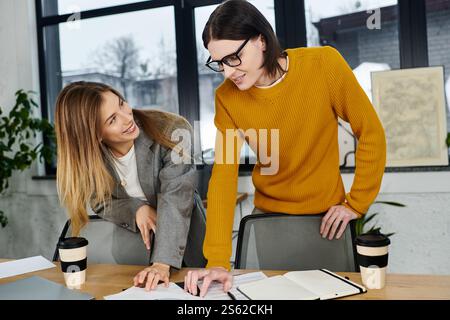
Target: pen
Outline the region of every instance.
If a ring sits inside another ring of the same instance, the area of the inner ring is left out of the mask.
[[[237,300],[237,298],[233,295],[235,294],[233,294],[229,291],[228,290],[227,295],[233,300]]]

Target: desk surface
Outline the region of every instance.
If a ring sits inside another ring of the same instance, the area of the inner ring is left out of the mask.
[[[395,274],[388,274],[385,288],[378,290],[369,290],[364,294],[347,297],[340,299],[347,300],[369,300],[373,299],[394,300],[409,300],[450,299],[450,275],[417,275]],[[116,265],[97,264],[99,265],[89,265],[87,271],[87,282],[82,286],[81,291],[91,294],[97,299],[103,299],[104,296],[121,292],[123,289],[131,287],[133,278],[137,273],[143,269],[143,266]],[[59,263],[56,268],[39,271],[18,276],[0,279],[0,284],[2,284],[36,275],[64,285],[63,275],[60,270]],[[176,272],[172,272],[170,280],[173,282],[183,281],[186,273],[189,269],[184,268]],[[353,281],[361,284],[361,278],[359,273],[355,273],[337,272],[342,276],[347,276]],[[267,276],[271,276],[279,274],[283,274],[287,271],[263,271]],[[253,271],[254,270],[234,270],[235,275]],[[1,263],[9,260],[4,259],[0,259]]]

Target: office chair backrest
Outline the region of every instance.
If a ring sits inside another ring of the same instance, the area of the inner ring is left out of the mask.
[[[86,238],[89,242],[87,250],[88,263],[99,264],[114,264],[137,265],[143,265],[148,266],[150,262],[150,254],[144,244],[140,233],[135,233],[114,224],[95,215],[91,215],[88,225],[81,231],[80,236]],[[69,237],[71,236],[70,224],[68,220],[61,234],[60,238]],[[59,257],[58,250],[56,249],[52,260],[57,261]]]
[[[322,238],[319,231],[323,215],[296,215],[269,213],[247,215],[241,221],[239,231],[235,265],[235,269],[278,270],[307,270],[324,268],[332,271],[353,272],[358,270],[355,261],[353,238],[355,229],[353,220],[348,226],[342,237],[338,240],[330,240]]]

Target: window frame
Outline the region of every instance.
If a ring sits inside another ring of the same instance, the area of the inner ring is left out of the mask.
[[[174,10],[177,61],[177,76],[179,113],[192,123],[200,120],[200,104],[197,53],[195,34],[195,8],[204,6],[220,4],[222,0],[150,0],[89,10],[80,12],[80,19],[86,19],[169,6],[173,6]],[[399,54],[401,68],[425,67],[429,65],[428,60],[428,49],[426,11],[425,0],[397,0],[398,14]],[[303,47],[307,46],[305,9],[304,0],[274,0],[276,32],[283,48]],[[36,12],[41,111],[43,118],[49,118],[49,107],[47,103],[48,92],[47,83],[44,30],[46,26],[56,25],[67,21],[73,13],[57,15],[43,16],[43,9],[41,0],[35,0]],[[450,166],[391,167],[385,169],[385,172],[444,171],[450,171]],[[253,164],[244,163],[240,165],[239,175],[249,175],[253,169]],[[47,176],[54,176],[57,168],[46,163],[45,170]],[[340,168],[342,173],[351,173],[355,172],[355,167]],[[57,52],[51,52],[58,58],[60,53],[58,48]],[[48,145],[49,141],[48,137],[44,137],[44,143]]]

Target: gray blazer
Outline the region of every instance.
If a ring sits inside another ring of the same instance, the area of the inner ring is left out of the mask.
[[[105,161],[109,170],[116,182],[111,202],[104,207],[100,204],[92,210],[104,219],[112,222],[134,232],[138,232],[135,215],[137,210],[146,203],[157,210],[157,226],[151,261],[164,263],[177,268],[181,267],[186,248],[192,213],[194,208],[194,196],[198,197],[195,187],[196,173],[194,164],[176,164],[172,162],[170,154],[171,150],[164,147],[153,141],[141,128],[139,136],[134,142],[139,182],[147,199],[145,202],[139,199],[130,197],[119,182],[120,180],[116,171],[109,161]],[[198,207],[198,201],[195,202]]]

